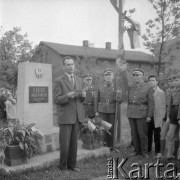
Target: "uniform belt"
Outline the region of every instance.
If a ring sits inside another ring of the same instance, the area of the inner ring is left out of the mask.
[[[111,101],[108,99],[101,99],[99,103],[100,103],[113,104],[115,102],[111,100]]]
[[[180,106],[178,105],[171,105],[172,108],[178,108]]]
[[[147,102],[130,102],[127,104],[132,105],[147,105]]]
[[[92,103],[87,103],[83,105],[86,106],[91,107],[95,105]]]

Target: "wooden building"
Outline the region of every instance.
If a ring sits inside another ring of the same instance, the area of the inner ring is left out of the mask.
[[[85,71],[91,72],[92,73],[101,74],[101,73],[104,69],[108,67],[115,68],[115,64],[117,55],[117,50],[113,49],[111,49],[111,43],[106,41],[105,48],[101,48],[89,47],[89,44],[87,40],[84,40],[82,46],[68,45],[41,41],[35,52],[33,56],[32,61],[42,63],[48,63],[52,64],[53,70],[53,78],[55,78],[61,74],[62,62],[63,57],[67,56],[71,56],[75,58],[75,60],[76,66],[80,75]],[[132,72],[134,68],[142,68],[145,72],[147,75],[152,72],[154,71],[154,63],[151,59],[149,54],[139,51],[130,50],[126,50],[125,52],[128,65],[128,72]]]

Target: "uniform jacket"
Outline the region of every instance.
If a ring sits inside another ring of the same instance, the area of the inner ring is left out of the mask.
[[[165,91],[161,90],[158,86],[154,93],[154,118],[155,128],[163,126],[162,125],[162,121],[165,116],[166,110],[166,97],[164,92]]]
[[[86,95],[85,99],[83,103],[84,104],[86,105],[90,103],[92,105],[96,104],[95,103],[95,96],[97,89],[97,87],[95,86],[91,86],[89,87],[84,87],[85,92],[86,90]]]
[[[78,120],[81,122],[83,122],[85,120],[85,116],[84,112],[83,103],[84,99],[81,96],[82,86],[82,82],[80,78],[74,75],[75,83],[76,85],[75,90],[71,82],[66,74],[64,74],[64,75],[55,80],[54,97],[54,103],[58,105],[58,118],[59,124],[74,124],[76,121],[76,116],[78,116]],[[69,98],[68,97],[66,94],[70,92],[77,92],[77,96],[75,99]]]
[[[96,97],[96,103],[95,108],[96,112],[105,113],[115,113],[116,109],[116,99],[119,103],[121,101],[121,97],[117,97],[116,92],[116,90],[113,82],[109,87],[106,83],[103,84],[98,86]]]
[[[84,87],[85,92],[86,90],[86,95],[85,99],[83,103],[85,112],[85,115],[88,116],[92,117],[95,116],[95,96],[97,89],[97,87],[95,86],[92,86],[88,87]]]
[[[130,86],[128,92],[128,100],[127,117],[130,118],[140,118],[153,117],[154,111],[154,102],[153,91],[152,89],[147,83],[143,82],[141,83],[140,83],[138,87],[135,85]]]

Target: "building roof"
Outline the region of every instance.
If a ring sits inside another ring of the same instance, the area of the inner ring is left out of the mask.
[[[89,56],[106,59],[116,59],[117,55],[117,50],[113,49],[99,48],[89,47],[70,45],[63,44],[48,42],[42,41],[41,40],[40,45],[44,45],[43,44],[55,51],[59,54],[61,55],[80,56]],[[147,62],[147,61],[151,62],[151,60],[149,60],[149,54],[139,51],[134,51],[126,50],[126,59],[129,61],[134,61]]]
[[[175,45],[179,45],[180,43],[180,38],[175,38],[167,42],[166,46],[170,48],[171,47]]]

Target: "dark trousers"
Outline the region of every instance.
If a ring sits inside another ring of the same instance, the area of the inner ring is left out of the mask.
[[[115,113],[99,113],[99,117],[103,119],[105,121],[111,124],[112,124],[112,125],[109,131],[111,134],[111,135],[106,132],[105,133],[104,142],[106,143],[108,147],[112,147],[113,145],[113,141],[114,127]]]
[[[137,153],[141,153],[143,152],[147,153],[148,151],[148,126],[146,122],[146,118],[129,118],[130,127],[131,127],[132,138],[135,150]]]
[[[60,125],[59,141],[60,145],[60,169],[75,168],[76,166],[77,151],[77,147],[78,143],[77,144],[78,138],[79,124],[78,120],[75,124],[68,124]]]
[[[156,128],[155,129],[154,118],[152,118],[150,122],[148,124],[148,152],[151,152],[152,151],[153,135],[154,135],[155,151],[155,153],[160,153],[160,135],[161,129],[160,127]]]

